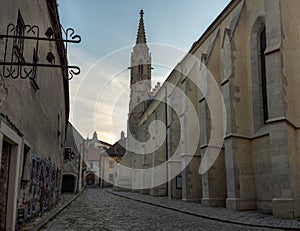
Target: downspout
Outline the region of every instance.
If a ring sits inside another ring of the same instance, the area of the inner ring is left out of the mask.
[[[167,90],[166,86],[163,86],[165,90],[165,118],[166,134],[165,144],[166,151],[165,149],[166,153],[166,162],[167,162],[169,158],[168,151],[168,119],[167,121],[168,117],[167,108],[168,107],[167,100]],[[168,163],[166,163],[166,180],[167,178],[166,187],[166,196],[168,196],[168,189],[169,185],[168,180]]]

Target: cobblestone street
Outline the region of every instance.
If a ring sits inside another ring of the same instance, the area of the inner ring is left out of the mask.
[[[109,191],[97,188],[86,188],[80,197],[78,198],[68,207],[53,220],[40,230],[62,230],[66,231],[77,230],[273,230],[275,229],[259,228],[245,226],[198,217],[193,215],[144,203],[116,195]],[[166,197],[164,200],[168,200]]]

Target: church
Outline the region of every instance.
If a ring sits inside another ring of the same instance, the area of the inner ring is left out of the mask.
[[[147,44],[143,18],[144,12],[140,11],[140,19],[136,43],[131,54],[130,99],[128,125],[127,153],[123,158],[117,171],[117,189],[129,189],[154,196],[167,196],[171,198],[198,202],[206,206],[216,206],[236,210],[258,210],[263,212],[272,213],[274,217],[291,218],[300,217],[300,107],[299,103],[300,71],[300,38],[299,14],[300,2],[296,0],[232,0],[195,43],[173,70],[161,87],[151,90],[151,54]]]

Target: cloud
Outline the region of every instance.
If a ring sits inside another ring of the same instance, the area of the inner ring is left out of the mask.
[[[116,92],[129,91],[128,85],[129,75],[127,68],[128,64],[128,60],[126,60],[126,64],[122,64],[121,59],[108,57],[105,59],[97,59],[91,56],[80,49],[73,49],[69,54],[69,59],[70,63],[80,66],[81,70],[81,74],[70,81],[70,98],[71,104],[70,119],[73,124],[80,132],[84,136],[92,133],[96,130],[100,139],[112,143],[114,143],[119,137],[121,130],[126,130],[128,103],[124,103],[130,99],[127,94],[120,105],[116,100],[117,98]],[[118,114],[118,122],[113,127],[112,120],[114,109]]]

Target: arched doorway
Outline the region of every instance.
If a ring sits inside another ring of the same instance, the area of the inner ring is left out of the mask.
[[[76,180],[75,176],[71,175],[63,175],[62,184],[62,192],[75,192],[75,184]]]
[[[95,179],[95,175],[93,173],[89,173],[86,177],[86,184],[89,185],[94,185]]]

